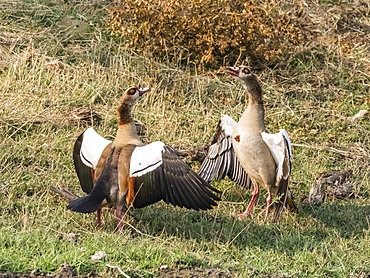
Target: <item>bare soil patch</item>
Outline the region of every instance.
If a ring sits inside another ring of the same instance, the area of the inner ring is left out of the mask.
[[[230,278],[237,277],[237,273],[233,271],[221,271],[215,268],[185,268],[178,266],[172,268],[164,268],[160,270],[160,277],[165,278]],[[70,265],[64,265],[60,271],[53,275],[22,274],[12,274],[0,273],[0,278],[73,278],[71,277],[80,278],[99,278],[101,277],[93,273],[85,275],[77,275]]]
[[[12,274],[0,273],[0,278],[69,278],[73,277],[80,278],[97,278],[101,277],[95,274],[81,275],[80,276],[76,274],[72,267],[68,265],[64,265],[60,271],[53,275],[48,275],[28,274]]]
[[[161,269],[160,273],[160,277],[165,278],[229,278],[238,277],[237,273],[233,271],[221,272],[218,269],[214,268],[206,268],[192,269],[184,268],[177,266],[179,267],[171,268]]]

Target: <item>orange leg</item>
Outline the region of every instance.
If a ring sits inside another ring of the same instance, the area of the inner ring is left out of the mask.
[[[253,209],[254,206],[258,198],[260,192],[259,189],[258,185],[254,185],[254,188],[252,193],[252,197],[246,210],[242,213],[238,215],[238,217],[241,221],[243,219],[248,215],[252,215]]]

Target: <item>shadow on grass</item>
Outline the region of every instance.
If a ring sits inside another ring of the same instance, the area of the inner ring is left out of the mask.
[[[316,207],[312,207],[309,205],[302,205],[300,212],[300,217],[312,217],[328,230],[333,230],[341,236],[339,237],[348,238],[352,238],[363,234],[364,231],[370,229],[370,205],[362,205],[356,204],[355,198],[350,200],[338,200],[324,203],[322,206]]]
[[[139,221],[132,222],[132,228],[141,233],[155,237],[173,237],[193,240],[197,242],[229,246],[233,246],[237,248],[258,247],[264,250],[273,249],[282,249],[286,252],[293,254],[299,250],[313,250],[320,244],[331,238],[341,237],[343,238],[364,237],[363,231],[369,229],[368,219],[370,214],[370,206],[359,206],[350,201],[324,205],[314,210],[309,206],[301,206],[299,214],[285,214],[279,223],[274,223],[261,217],[251,218],[241,221],[234,216],[227,216],[225,212],[217,212],[217,209],[209,212],[185,210],[164,205],[160,203],[143,209],[134,210],[133,214]]]

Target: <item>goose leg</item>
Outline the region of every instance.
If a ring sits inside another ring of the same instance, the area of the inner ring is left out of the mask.
[[[117,225],[117,229],[118,231],[121,230],[122,226],[122,212],[123,206],[117,206],[116,211],[115,215],[116,214],[118,224]]]
[[[257,184],[256,183],[252,183],[254,184],[254,188],[252,193],[252,197],[246,210],[242,213],[238,215],[238,217],[240,220],[244,219],[247,215],[251,215],[253,210],[253,208],[258,198],[259,194],[259,188]]]
[[[269,191],[268,196],[266,199],[267,208],[266,209],[266,218],[270,212],[271,208],[271,203],[272,199],[271,194]]]
[[[100,227],[101,227],[101,208],[98,208],[96,212],[97,220],[97,226]]]

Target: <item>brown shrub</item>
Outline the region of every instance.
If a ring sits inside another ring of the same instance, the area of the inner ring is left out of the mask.
[[[169,58],[170,60],[193,61],[203,66],[208,67],[218,68],[222,65],[248,60],[272,64],[276,62],[280,56],[284,56],[289,51],[291,47],[300,44],[305,37],[300,30],[298,21],[296,19],[300,16],[301,6],[293,4],[284,6],[275,0],[251,0],[247,1],[237,0],[230,1],[226,0],[123,0],[110,8],[110,16],[109,25],[111,29],[125,38],[130,47],[142,53],[146,52],[157,57]]]

